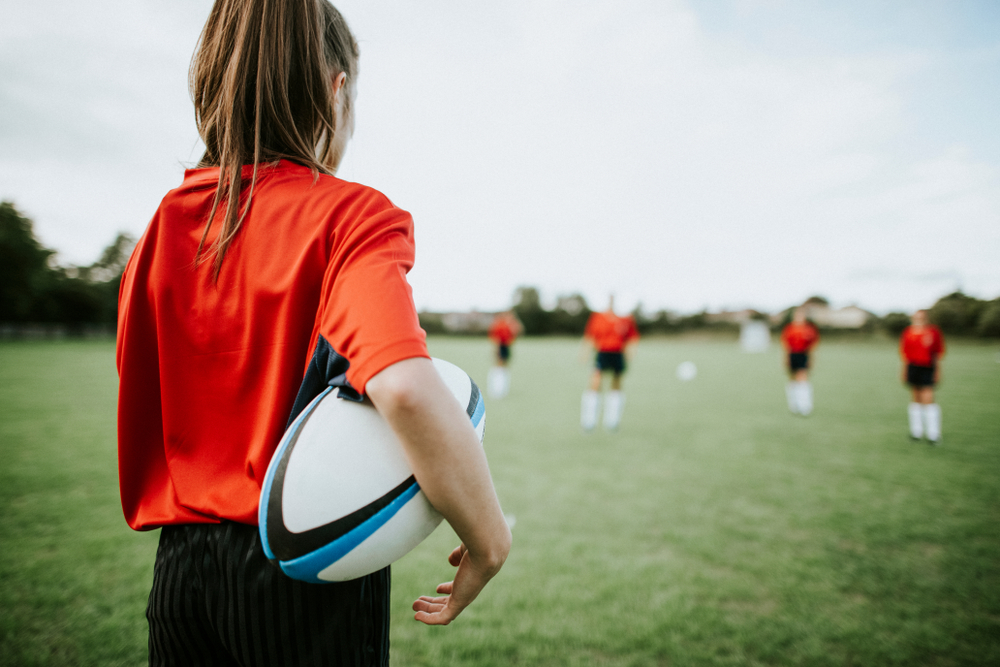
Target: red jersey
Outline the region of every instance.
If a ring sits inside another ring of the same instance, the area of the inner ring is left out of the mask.
[[[621,352],[628,343],[639,338],[639,334],[633,316],[620,317],[612,312],[595,313],[590,314],[584,333],[585,337],[591,340],[598,351],[603,352]]]
[[[488,333],[489,337],[501,345],[511,345],[516,338],[519,332],[515,322],[507,317],[501,316],[494,319],[489,329]]]
[[[194,257],[217,186],[218,168],[188,170],[181,186],[166,195],[128,262],[120,289],[117,353],[119,375],[118,434],[120,487],[124,513],[131,528],[144,529],[179,523],[215,523],[224,518],[256,526],[260,488],[272,455],[290,419],[328,385],[340,387],[340,394],[359,400],[369,379],[387,366],[407,358],[428,356],[406,277],[414,258],[412,218],[375,190],[325,175],[315,176],[308,168],[286,161],[260,168],[250,211],[228,251],[216,283],[211,258],[196,266]],[[215,222],[205,245],[209,248],[222,224]]]
[[[793,353],[804,353],[809,351],[819,341],[819,333],[815,326],[807,322],[792,322],[785,326],[782,332],[781,337],[782,342],[788,352]]]
[[[939,329],[933,325],[925,325],[921,327],[916,327],[911,325],[904,330],[901,337],[900,346],[901,355],[908,364],[926,367],[934,366],[938,358],[944,355],[945,350],[943,337]]]

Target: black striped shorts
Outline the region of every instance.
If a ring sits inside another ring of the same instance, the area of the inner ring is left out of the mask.
[[[155,561],[153,584],[146,613],[149,624],[149,665],[269,667],[307,665],[368,666],[389,665],[389,568],[346,583],[312,584],[292,580],[269,562],[263,552],[257,527],[230,522],[163,527]]]

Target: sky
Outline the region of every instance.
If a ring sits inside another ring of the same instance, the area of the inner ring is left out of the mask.
[[[581,292],[595,309],[613,292],[620,307],[689,312],[750,307],[772,312],[821,294],[837,306],[855,304],[878,313],[927,306],[955,288],[984,299],[1000,297],[1000,34],[1000,3],[990,0],[627,0],[621,1],[499,0],[495,2],[344,0],[338,3],[361,47],[355,133],[338,176],[376,188],[415,217],[417,258],[410,280],[418,308],[436,310],[502,310],[520,285],[536,286],[550,306],[559,295]],[[32,3],[10,1],[0,24],[0,195],[35,221],[36,234],[66,264],[89,265],[120,230],[139,236],[164,194],[177,185],[202,152],[187,86],[187,67],[211,3],[205,0],[103,0]]]

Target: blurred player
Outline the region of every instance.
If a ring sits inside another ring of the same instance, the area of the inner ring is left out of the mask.
[[[513,312],[507,311],[496,315],[489,329],[488,335],[495,344],[496,348],[495,363],[488,376],[488,386],[491,397],[502,398],[509,394],[510,380],[508,365],[510,357],[510,348],[516,338],[522,333],[523,327]]]
[[[631,316],[620,317],[614,313],[614,296],[609,299],[608,309],[601,313],[592,313],[587,322],[584,335],[596,352],[595,367],[587,389],[583,394],[581,404],[581,426],[588,431],[592,430],[596,425],[600,408],[600,395],[603,373],[612,372],[610,387],[604,402],[604,427],[610,431],[618,428],[624,405],[624,395],[621,389],[621,380],[626,368],[626,357],[630,357],[633,346],[639,337],[635,321]]]
[[[940,373],[939,360],[945,353],[943,337],[938,327],[928,323],[926,310],[919,310],[912,316],[912,324],[903,331],[900,344],[900,351],[904,365],[902,380],[912,388],[912,401],[908,407],[909,427],[912,440],[920,440],[925,434],[930,443],[937,444],[941,438],[941,413],[940,406],[934,402],[934,386],[939,381]]]
[[[809,353],[819,339],[819,333],[815,326],[806,319],[805,311],[798,307],[793,314],[793,320],[782,330],[781,341],[787,353],[786,363],[790,378],[785,390],[790,412],[805,416],[811,413],[813,405],[812,387],[808,380],[809,366]]]

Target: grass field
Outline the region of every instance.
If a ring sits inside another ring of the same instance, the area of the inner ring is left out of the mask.
[[[513,551],[502,573],[454,625],[432,629],[412,621],[411,600],[451,577],[445,558],[456,540],[445,525],[393,568],[393,665],[1000,665],[1000,366],[997,346],[952,342],[939,395],[944,415],[944,446],[910,443],[906,433],[906,393],[900,386],[892,342],[824,342],[815,356],[815,413],[806,420],[786,413],[779,352],[745,356],[731,341],[644,340],[626,380],[628,402],[620,432],[583,435],[578,428],[579,395],[587,374],[575,340],[523,340],[514,347],[512,395],[488,403],[486,444],[504,511],[516,518]],[[145,665],[145,608],[157,533],[135,534],[126,527],[118,504],[114,425],[116,382],[112,342],[38,342],[0,345],[0,665]],[[433,339],[431,352],[466,367],[483,387],[490,351],[483,339]],[[700,374],[688,384],[676,380],[673,369],[685,359],[696,362]]]

